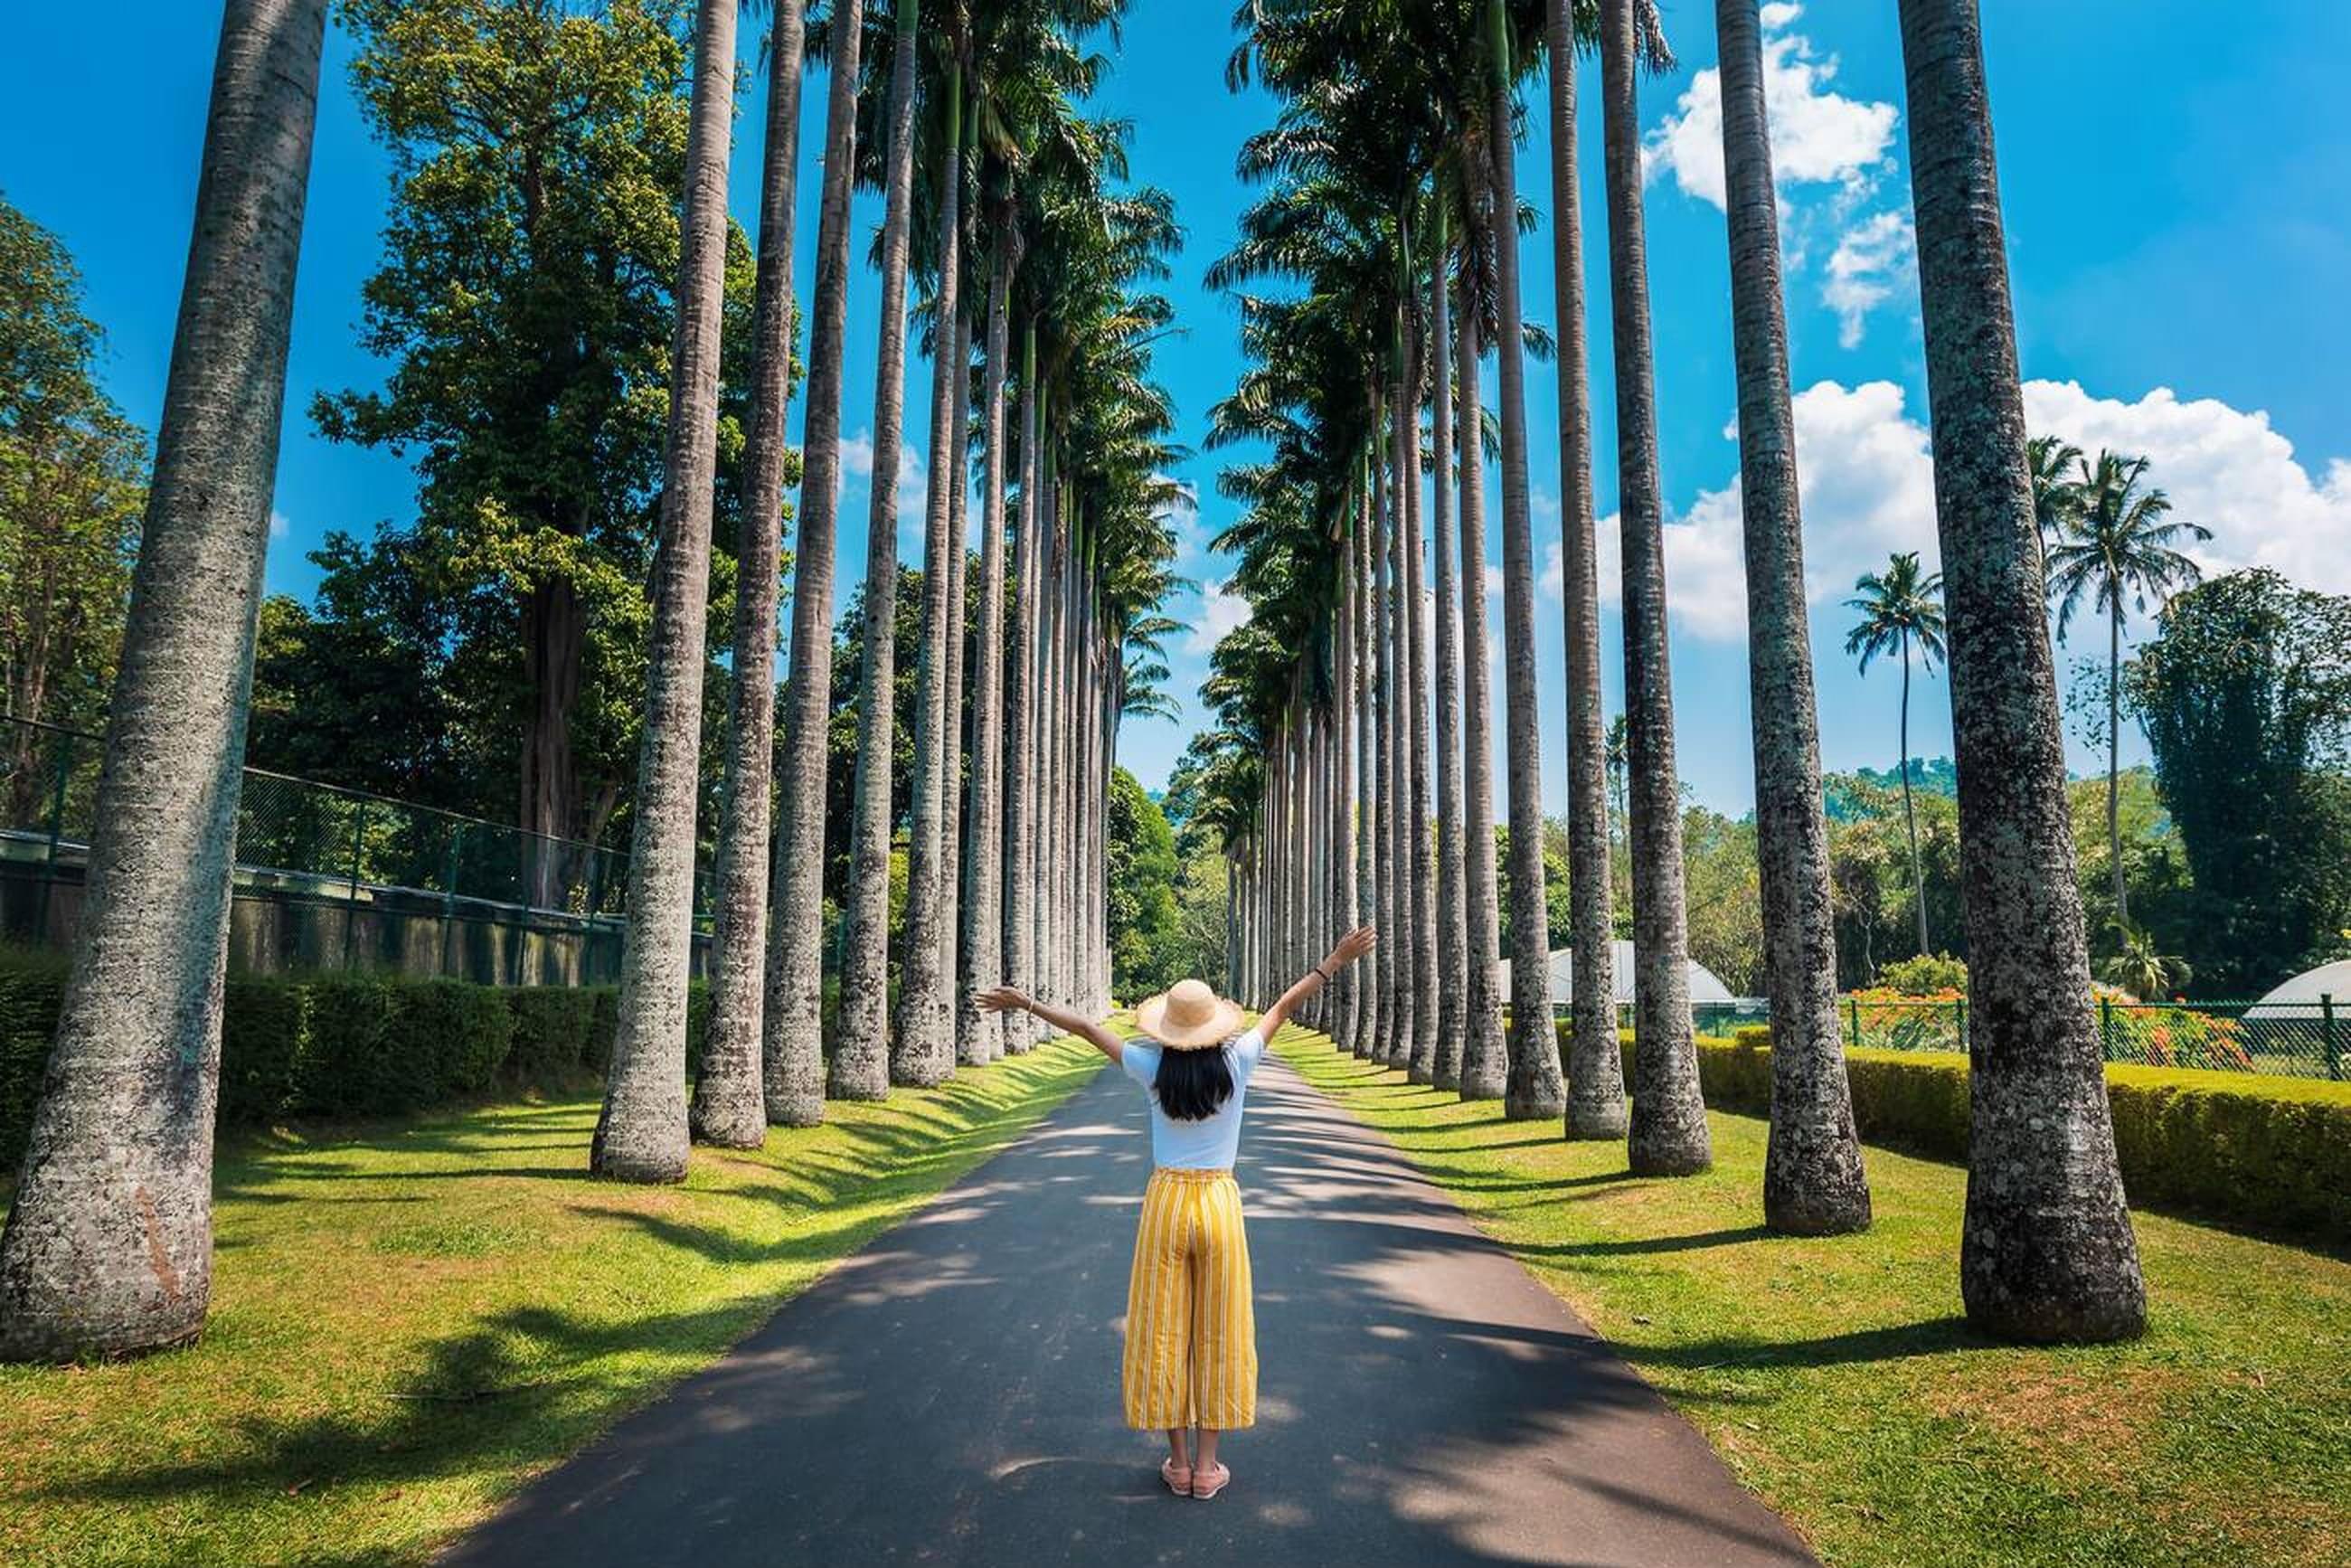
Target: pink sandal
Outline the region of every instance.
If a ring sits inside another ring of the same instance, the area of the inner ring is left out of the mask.
[[[1189,1467],[1178,1467],[1171,1457],[1162,1461],[1160,1471],[1163,1479],[1172,1493],[1178,1496],[1191,1495],[1192,1472]]]
[[[1216,1478],[1211,1484],[1204,1484],[1202,1472],[1196,1470],[1194,1474],[1193,1486],[1190,1495],[1196,1499],[1205,1500],[1213,1499],[1232,1480],[1229,1468],[1218,1462],[1212,1470],[1204,1473]]]

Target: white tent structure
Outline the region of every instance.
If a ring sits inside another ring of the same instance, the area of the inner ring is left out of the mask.
[[[2323,965],[2296,976],[2270,991],[2242,1015],[2246,1020],[2320,1019],[2323,1015],[2322,998],[2330,998],[2336,1016],[2351,1022],[2351,958]]]
[[[1690,1001],[1695,1005],[1732,1003],[1738,999],[1719,978],[1693,958],[1687,964]],[[1627,1007],[1635,1000],[1635,946],[1629,939],[1612,943],[1615,1002]],[[1549,955],[1550,989],[1554,1007],[1571,1003],[1573,997],[1573,949],[1563,948]],[[1496,994],[1506,999],[1509,996],[1510,964],[1506,958],[1497,965]]]

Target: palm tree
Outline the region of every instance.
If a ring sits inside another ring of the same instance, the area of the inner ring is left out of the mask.
[[[1547,0],[1554,281],[1557,314],[1562,544],[1562,597],[1567,666],[1568,821],[1573,978],[1567,1071],[1566,1136],[1606,1141],[1626,1135],[1627,1123],[1614,1004],[1612,894],[1599,623],[1576,122],[1575,39],[1572,0]]]
[[[2185,984],[2192,976],[2192,967],[2184,957],[2162,953],[2153,935],[2143,927],[2124,925],[2116,928],[2118,952],[2096,965],[2099,978],[2141,999],[2158,998]]]
[[[685,194],[651,640],[617,1020],[601,1114],[590,1146],[590,1167],[596,1175],[644,1184],[684,1181],[690,1146],[685,1075],[687,991],[691,969],[701,730],[711,524],[717,452],[718,373],[727,220],[726,194],[732,126],[736,34],[736,0],[701,0],[697,9]]]
[[[1435,736],[1437,759],[1435,821],[1438,851],[1434,910],[1437,916],[1437,1009],[1433,1082],[1437,1088],[1459,1089],[1467,1018],[1467,947],[1460,913],[1466,906],[1463,823],[1458,608],[1451,507],[1454,463],[1449,254],[1444,202],[1433,203],[1429,296],[1432,441],[1431,540],[1435,601]],[[1482,578],[1482,560],[1472,560],[1467,569]]]
[[[2078,487],[2074,471],[2083,455],[2079,449],[2051,434],[2030,437],[2026,448],[2038,543],[2045,560],[2046,549],[2062,536],[2065,523],[2079,501]]]
[[[231,874],[257,613],[277,455],[296,266],[304,216],[326,0],[229,0],[225,7],[190,247],[151,487],[110,712],[85,892],[55,1044],[0,1248],[0,1358],[26,1361],[129,1355],[185,1343],[202,1332],[210,1298],[213,1136]]]
[[[1471,279],[1483,247],[1476,242],[1480,230],[1473,218],[1463,261],[1455,380],[1459,479],[1460,585],[1463,775],[1461,835],[1464,851],[1465,1023],[1460,1092],[1465,1100],[1502,1098],[1507,1085],[1509,1058],[1501,1023],[1501,1000],[1494,983],[1499,953],[1499,908],[1494,852],[1490,681],[1485,576],[1487,560],[1482,403],[1479,379],[1480,308]],[[1474,169],[1482,162],[1477,148],[1465,148],[1466,160]]]
[[[2033,1341],[2118,1339],[2143,1331],[2146,1293],[2116,1158],[2070,830],[2053,656],[2048,634],[1979,18],[1974,0],[1901,0],[1900,17],[1909,120],[1910,158],[1959,783],[1961,887],[1970,938],[1970,993],[1969,1185],[1960,1257],[1961,1294],[1970,1322],[2005,1337]]]
[[[776,0],[768,51],[769,68],[753,332],[750,425],[744,455],[746,506],[739,541],[724,799],[715,874],[715,929],[709,963],[711,1009],[688,1122],[695,1139],[724,1147],[756,1148],[764,1141],[767,1121],[760,1071],[774,741],[774,667],[780,577],[781,514],[794,312],[793,273],[803,26],[801,0]]]
[[[1635,939],[1635,1090],[1627,1130],[1629,1165],[1637,1175],[1683,1175],[1705,1169],[1712,1163],[1689,1007],[1680,790],[1676,758],[1656,413],[1655,368],[1650,329],[1637,96],[1638,70],[1667,68],[1671,60],[1653,0],[1604,0],[1601,13],[1604,122],[1618,449],[1626,712],[1611,729],[1604,762],[1614,773],[1621,730]]]
[[[1538,690],[1533,618],[1534,570],[1529,501],[1520,294],[1515,216],[1518,209],[1512,137],[1512,59],[1504,0],[1487,0],[1488,150],[1493,189],[1489,233],[1495,258],[1501,439],[1504,580],[1504,644],[1512,937],[1509,1075],[1504,1111],[1510,1119],[1559,1119],[1567,1109],[1552,1020],[1542,852]]]
[[[1838,1030],[1833,903],[1822,797],[1776,209],[1763,89],[1758,0],[1716,0],[1739,419],[1765,973],[1772,1021],[1772,1092],[1764,1188],[1765,1222],[1777,1230],[1826,1235],[1865,1228],[1871,1212]]]
[[[899,1011],[889,1060],[892,1082],[925,1087],[944,1081],[955,1068],[955,930],[947,916],[947,885],[956,865],[946,827],[951,762],[959,753],[957,727],[946,702],[951,648],[960,645],[961,604],[949,604],[950,560],[963,556],[963,542],[952,532],[953,495],[963,484],[964,455],[952,437],[957,411],[968,405],[967,362],[956,357],[962,314],[960,307],[965,57],[960,20],[951,9],[940,34],[946,57],[937,68],[942,89],[931,129],[937,152],[924,162],[937,227],[930,253],[933,381],[924,565],[923,632],[918,661],[914,768]]]
[[[763,1074],[768,1120],[774,1124],[810,1126],[822,1119],[822,878],[826,819],[826,763],[831,679],[831,621],[837,540],[841,413],[847,319],[852,183],[856,158],[856,94],[864,0],[837,0],[831,14],[831,77],[808,372],[802,474],[793,566],[792,618],[778,810],[784,831],[774,852],[774,887],[764,1018]],[[876,486],[893,488],[893,478],[876,468]]]
[[[1863,617],[1849,633],[1844,646],[1848,655],[1858,655],[1860,671],[1865,675],[1873,659],[1890,653],[1898,655],[1902,668],[1899,727],[1903,802],[1917,915],[1918,951],[1923,955],[1934,952],[1929,937],[1922,867],[1917,834],[1907,731],[1912,650],[1915,643],[1920,664],[1929,674],[1946,653],[1940,574],[1922,573],[1917,552],[1894,552],[1885,574],[1865,573],[1855,582],[1856,595],[1846,605]]]
[[[2081,477],[2046,557],[2050,591],[2059,601],[2058,638],[2063,641],[2072,618],[2085,599],[2109,619],[2109,657],[2105,683],[2108,750],[2107,831],[2116,923],[2129,927],[2126,874],[2119,836],[2119,656],[2126,605],[2141,613],[2200,580],[2200,568],[2173,546],[2185,540],[2209,541],[2212,533],[2199,524],[2170,520],[2170,501],[2162,490],[2140,488],[2150,466],[2149,460],[2101,451],[2095,463],[2081,459]]]
[[[838,1099],[882,1099],[889,1090],[888,936],[894,670],[894,638],[869,634],[862,648],[848,884],[845,899],[840,1010],[827,1092]],[[919,0],[892,0],[894,25],[886,110],[889,137],[883,175],[885,208],[881,238],[882,282],[867,543],[866,603],[885,606],[893,602],[896,576],[896,476],[903,440],[906,289],[910,241]]]

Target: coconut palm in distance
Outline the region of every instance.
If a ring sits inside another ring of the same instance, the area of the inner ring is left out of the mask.
[[[1675,747],[1654,364],[1648,302],[1637,97],[1640,68],[1663,69],[1672,63],[1653,0],[1602,0],[1603,105],[1618,447],[1626,712],[1612,728],[1604,761],[1614,773],[1615,728],[1622,728],[1635,943],[1635,1090],[1627,1127],[1628,1164],[1637,1175],[1681,1175],[1703,1170],[1711,1164],[1710,1139],[1699,1082],[1689,998],[1680,791]]]
[[[2201,525],[2171,519],[2169,497],[2160,488],[2141,488],[2151,464],[2145,458],[2101,451],[2095,461],[2080,458],[2081,475],[2047,554],[2048,590],[2058,601],[2058,638],[2063,641],[2074,614],[2086,602],[2108,619],[2109,653],[2105,682],[2107,747],[2106,824],[2116,924],[2126,929],[2130,923],[2119,830],[2119,658],[2127,608],[2143,614],[2201,579],[2200,568],[2175,547],[2186,541],[2209,542],[2212,533]]]
[[[1863,675],[1876,658],[1891,653],[1900,660],[1902,675],[1898,726],[1903,801],[1920,955],[1932,953],[1913,800],[1908,726],[1913,648],[1920,667],[1928,674],[1945,655],[1945,630],[1939,574],[1923,572],[1917,552],[1895,552],[1885,573],[1865,573],[1855,582],[1856,595],[1845,603],[1863,617],[1847,634],[1845,653],[1857,656]]]
[[[723,1147],[753,1148],[763,1143],[767,1124],[761,1070],[774,742],[774,671],[780,573],[781,517],[794,312],[793,277],[803,24],[800,0],[774,0],[768,50],[769,75],[763,155],[748,431],[744,455],[746,505],[737,548],[737,574],[724,799],[714,882],[716,914],[710,960],[710,1014],[689,1117],[694,1138]]]
[[[2183,957],[2163,953],[2152,934],[2140,927],[2124,926],[2117,929],[2118,952],[2095,965],[2099,978],[2143,1000],[2158,998],[2187,984],[2193,975],[2192,966]]]
[[[25,1360],[136,1354],[192,1340],[204,1327],[211,1285],[212,1157],[234,841],[250,695],[253,650],[277,455],[295,279],[315,122],[326,0],[230,0],[224,9],[190,245],[151,485],[110,712],[84,894],[56,1039],[0,1250],[0,1358]]]
[[[716,466],[719,357],[727,215],[726,195],[734,104],[736,0],[702,0],[697,9],[684,206],[651,640],[617,1020],[602,1110],[590,1146],[590,1167],[598,1175],[635,1182],[683,1182],[691,1141],[685,1081],[687,992],[691,969],[702,708],[712,507]]]
[[[2047,548],[2060,538],[2065,522],[2079,501],[2075,468],[2082,457],[2081,450],[2053,435],[2044,434],[2032,437],[2027,444],[2027,460],[2038,542],[2045,559]]]
[[[1834,912],[1822,795],[1776,205],[1764,94],[1758,0],[1716,0],[1740,446],[1765,978],[1772,1022],[1772,1089],[1763,1197],[1767,1225],[1801,1235],[1861,1230],[1870,1222],[1870,1200],[1850,1101],[1836,1005]]]
[[[1606,784],[1595,533],[1576,123],[1576,49],[1572,0],[1547,0],[1554,289],[1557,304],[1562,595],[1566,643],[1568,811],[1573,965],[1565,1131],[1570,1139],[1608,1140],[1625,1136],[1627,1125],[1613,976],[1614,916]]]
[[[781,831],[774,852],[774,883],[763,1035],[763,1076],[768,1119],[777,1125],[812,1125],[823,1118],[822,887],[831,668],[831,620],[837,545],[841,411],[847,320],[852,183],[856,154],[856,89],[863,0],[837,0],[830,15],[832,43],[804,423],[803,466],[793,565],[792,615],[778,802]]]
[[[2109,1341],[2138,1334],[2146,1323],[2145,1288],[2116,1163],[2071,835],[2054,664],[2048,630],[1978,8],[1973,0],[1901,0],[1900,16],[1941,566],[1944,572],[1970,990],[1969,1177],[1960,1259],[1960,1289],[1969,1320],[1990,1333],[2024,1341]]]

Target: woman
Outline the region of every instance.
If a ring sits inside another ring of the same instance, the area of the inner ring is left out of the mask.
[[[1238,1193],[1233,1176],[1247,1085],[1266,1047],[1298,1007],[1375,944],[1375,930],[1367,925],[1350,934],[1238,1038],[1242,1010],[1198,980],[1187,979],[1138,1007],[1136,1023],[1145,1038],[1125,1041],[1096,1022],[1001,988],[980,994],[977,1003],[988,1012],[1018,1008],[1092,1043],[1149,1092],[1154,1167],[1143,1203],[1129,1289],[1123,1386],[1124,1418],[1134,1429],[1165,1431],[1170,1447],[1161,1475],[1175,1494],[1211,1500],[1230,1481],[1230,1470],[1216,1458],[1221,1432],[1254,1425],[1257,1365],[1249,1260]],[[1186,1439],[1197,1427],[1196,1464]]]

